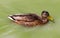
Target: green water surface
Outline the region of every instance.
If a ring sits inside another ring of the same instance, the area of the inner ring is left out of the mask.
[[[0,0],[0,38],[60,38],[60,0]],[[31,27],[32,28],[24,27],[22,26],[14,23],[6,17],[8,17],[8,15],[20,13],[34,13],[40,15],[43,10],[47,10],[50,14],[50,15],[54,17],[55,21],[55,23],[50,22],[47,24],[43,26]]]

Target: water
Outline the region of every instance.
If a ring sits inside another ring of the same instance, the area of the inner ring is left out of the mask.
[[[0,0],[0,38],[60,38],[60,12],[59,14],[60,10],[59,8],[60,6],[60,0]],[[12,22],[7,18],[8,16],[8,15],[20,13],[34,13],[40,15],[43,10],[47,10],[50,14],[50,15],[54,17],[55,21],[55,23],[50,22],[44,26],[31,27],[31,28],[21,26],[21,25],[16,24]]]

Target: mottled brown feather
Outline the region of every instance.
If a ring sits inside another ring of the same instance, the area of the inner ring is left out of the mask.
[[[15,22],[22,25],[27,26],[34,26],[44,24],[47,23],[49,21],[47,21],[44,23],[43,22],[42,20],[44,19],[42,19],[38,16],[35,14],[27,14],[25,15],[14,15],[10,16],[13,20],[14,18],[14,22]],[[19,17],[19,19],[16,19],[16,17]]]

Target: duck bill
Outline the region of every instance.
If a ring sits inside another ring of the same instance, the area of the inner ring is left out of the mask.
[[[55,23],[54,20],[55,19],[51,16],[48,16],[47,19],[52,22]]]

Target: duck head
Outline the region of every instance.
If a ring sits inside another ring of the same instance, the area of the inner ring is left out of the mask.
[[[50,15],[48,11],[42,11],[41,15],[43,19],[44,18],[45,18],[54,23],[54,18],[51,16]]]

